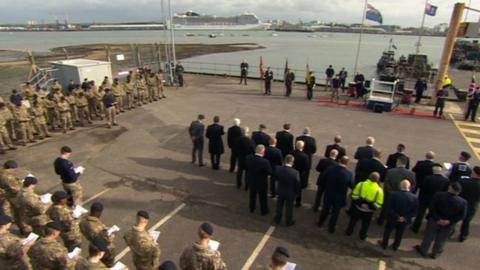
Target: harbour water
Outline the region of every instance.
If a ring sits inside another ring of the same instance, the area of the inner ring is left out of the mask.
[[[352,76],[358,39],[358,34],[344,33],[308,33],[286,32],[256,31],[233,31],[215,32],[216,38],[208,37],[213,32],[199,31],[192,32],[193,36],[186,36],[187,31],[176,31],[176,43],[197,43],[210,44],[243,43],[256,43],[267,48],[259,50],[206,55],[190,58],[185,62],[216,63],[238,65],[242,59],[246,59],[251,65],[250,75],[258,72],[259,58],[263,57],[264,65],[276,67],[276,76],[280,76],[287,58],[290,67],[297,71],[298,76],[303,77],[307,62],[311,69],[318,73],[317,78],[323,77],[324,71],[331,63],[337,71],[344,66]],[[23,50],[30,49],[37,52],[46,52],[51,48],[72,45],[99,43],[145,43],[164,42],[164,31],[91,31],[84,32],[0,32],[0,50]],[[389,41],[393,38],[393,44],[397,47],[396,56],[407,55],[415,51],[416,36],[399,36],[364,34],[362,40],[358,68],[367,78],[375,77],[376,64],[382,52],[388,48]],[[421,51],[429,56],[429,60],[434,66],[438,65],[444,41],[444,37],[423,37]]]

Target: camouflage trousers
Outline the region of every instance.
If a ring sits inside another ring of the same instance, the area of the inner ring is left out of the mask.
[[[107,123],[108,127],[112,127],[111,126],[116,124],[116,110],[114,106],[113,106],[106,108],[106,113]]]
[[[81,126],[82,124],[82,127],[85,123],[85,121],[86,121],[91,124],[92,123],[91,121],[90,114],[89,110],[87,106],[81,106],[83,107],[78,107],[78,114]]]
[[[5,126],[1,126],[0,129],[0,146],[4,147],[6,146],[10,147],[13,147],[13,145],[9,135],[9,133]]]
[[[116,112],[117,114],[124,111],[124,107],[123,96],[115,96],[116,103],[115,108],[116,108]]]
[[[30,121],[22,121],[18,123],[18,125],[19,131],[21,135],[21,142],[25,143],[28,141],[32,141],[34,140],[32,128]]]
[[[81,205],[83,201],[83,189],[81,185],[77,182],[69,184],[68,183],[64,183],[62,184],[65,191],[69,196],[70,197],[69,200],[70,200],[72,205]]]
[[[131,109],[135,107],[134,104],[134,94],[132,93],[127,93],[126,98],[126,100],[127,104],[126,104],[128,109]]]
[[[48,121],[50,125],[52,130],[56,130],[54,129],[57,128],[58,120],[59,120],[55,108],[48,108],[47,111],[47,115]]]
[[[50,136],[44,116],[38,116],[40,117],[36,117],[34,121],[34,125],[38,133],[41,139],[42,138],[46,136]]]
[[[77,106],[73,104],[70,105],[70,109],[72,120],[73,121],[79,121],[78,110]]]
[[[66,133],[68,129],[74,129],[73,126],[71,113],[68,111],[63,111],[65,112],[61,112],[60,116],[61,116],[63,132]]]

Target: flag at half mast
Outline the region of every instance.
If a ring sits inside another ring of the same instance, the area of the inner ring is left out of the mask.
[[[436,14],[436,10],[437,12],[438,7],[430,4],[431,3],[427,3],[425,9],[425,14],[431,16],[435,16]]]
[[[366,15],[366,19],[369,20],[377,22],[381,24],[383,23],[383,19],[381,14],[380,11],[373,7],[372,5],[368,4],[367,7]]]

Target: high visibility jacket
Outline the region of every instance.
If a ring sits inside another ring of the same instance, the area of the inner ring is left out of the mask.
[[[443,81],[442,83],[442,87],[450,86],[452,83],[452,81],[450,77],[446,76]]]
[[[379,184],[368,179],[365,181],[361,182],[356,185],[352,193],[352,198],[357,206],[361,205],[361,204],[365,203],[369,205],[369,210],[365,209],[360,209],[363,211],[373,211],[379,208],[383,205],[384,196],[383,191]]]

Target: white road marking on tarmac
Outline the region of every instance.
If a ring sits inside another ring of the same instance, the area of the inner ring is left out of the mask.
[[[99,197],[107,192],[111,190],[111,188],[108,188],[96,194],[88,199],[84,201],[82,205],[85,205],[95,199]]]
[[[379,263],[379,268],[377,269],[382,270],[386,270],[386,265],[385,261],[380,260]]]
[[[263,237],[250,256],[247,261],[241,269],[242,270],[248,270],[251,266],[263,248],[271,236],[275,229],[275,227],[271,225]]]
[[[187,205],[184,203],[183,203],[180,205],[163,218],[149,229],[149,231],[152,231],[158,228],[165,223],[175,215],[183,208]],[[131,248],[127,247],[115,257],[115,262],[116,262],[122,259],[130,250],[130,249]]]

